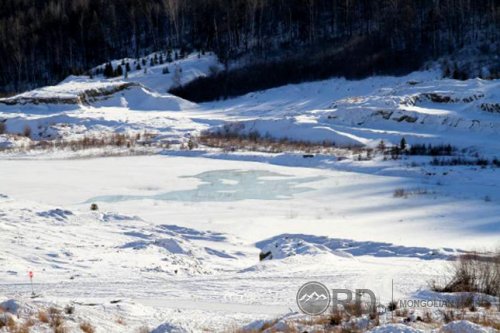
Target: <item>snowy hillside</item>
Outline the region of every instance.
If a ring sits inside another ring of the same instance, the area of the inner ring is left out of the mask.
[[[429,290],[429,281],[442,279],[449,272],[449,264],[459,256],[474,250],[489,253],[500,245],[500,161],[500,81],[475,79],[464,81],[442,79],[438,71],[416,72],[403,77],[373,77],[355,82],[339,78],[280,87],[226,100],[197,104],[167,93],[172,84],[188,82],[221,67],[214,55],[192,55],[174,62],[131,71],[125,78],[69,77],[59,84],[0,100],[0,309],[20,325],[35,320],[33,332],[52,332],[51,324],[40,319],[40,312],[60,311],[68,330],[77,332],[87,320],[99,332],[235,332],[279,330],[293,322],[306,331],[295,300],[297,289],[308,280],[320,281],[330,288],[368,288],[374,291],[381,305],[391,301],[393,279],[396,299],[440,299],[447,296]],[[409,313],[393,322],[387,315],[373,332],[411,332],[439,330],[443,332],[483,332],[466,320],[426,326],[408,318],[424,315]],[[34,272],[35,299],[31,299],[30,271]],[[65,306],[74,306],[74,313],[63,312]],[[111,62],[116,66],[132,58]],[[492,302],[491,311],[497,311],[499,305]],[[437,317],[441,309],[431,309]]]
[[[231,100],[197,105],[166,93],[166,89],[172,84],[172,73],[164,75],[160,65],[149,69],[147,73],[133,70],[128,78],[107,80],[71,77],[60,84],[0,100],[0,109],[7,133],[22,133],[26,124],[32,128],[32,139],[70,138],[75,135],[103,131],[136,132],[141,130],[154,132],[173,141],[180,142],[205,130],[217,130],[217,126],[229,123],[242,134],[257,131],[263,136],[320,143],[325,142],[338,146],[376,146],[381,140],[397,145],[403,136],[409,144],[427,143],[438,144],[451,144],[460,148],[473,148],[492,157],[499,148],[496,138],[500,130],[499,116],[500,82],[477,79],[462,81],[438,79],[439,74],[434,72],[415,73],[401,78],[375,77],[359,81],[349,81],[338,79],[287,86],[250,94]],[[182,67],[181,79],[184,83],[208,72],[211,66],[217,66],[216,59],[210,56],[200,59],[193,55],[169,67]],[[73,129],[60,128],[63,124]]]

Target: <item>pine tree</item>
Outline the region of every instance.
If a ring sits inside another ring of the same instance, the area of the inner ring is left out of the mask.
[[[114,76],[117,77],[122,76],[123,74],[123,70],[121,65],[118,65],[114,73]]]
[[[401,150],[405,150],[407,145],[405,138],[403,137],[401,140],[400,144],[400,148]]]
[[[381,1],[339,0],[268,1],[258,0],[218,1],[196,0],[187,1],[177,0],[104,1],[84,0],[64,1],[2,0],[0,14],[0,90],[22,90],[26,84],[30,86],[53,83],[70,73],[73,66],[91,68],[105,62],[107,56],[122,59],[131,54],[136,56],[149,49],[168,49],[169,63],[175,55],[178,60],[194,49],[201,50],[201,54],[213,51],[223,62],[240,54],[269,58],[284,56],[291,50],[302,48],[305,52],[300,63],[306,65],[310,62],[316,72],[304,69],[305,75],[287,79],[288,71],[284,70],[283,78],[272,84],[284,84],[305,79],[320,79],[327,76],[362,75],[378,71],[398,72],[417,69],[421,62],[456,52],[465,45],[492,45],[478,49],[487,57],[495,55],[500,37],[499,20],[500,0],[466,1],[422,1],[400,0]],[[349,52],[339,52],[338,60],[313,63],[314,58],[325,49],[341,49],[350,44]],[[461,62],[456,70],[451,62],[445,69],[445,75],[465,79],[469,73]],[[338,66],[352,58],[367,61],[356,61],[356,66]],[[491,57],[492,66],[491,77],[497,77],[500,71]],[[233,84],[227,81],[223,86],[226,91]],[[256,75],[259,80],[266,81],[266,75]],[[244,80],[238,79],[244,86],[249,84]],[[249,88],[260,91],[260,85]],[[379,47],[375,46],[377,41],[384,41]],[[383,61],[374,61],[378,54]],[[181,53],[172,54],[174,48]]]
[[[103,75],[107,78],[113,77],[114,73],[114,70],[112,65],[111,62],[108,62],[105,66],[103,73]]]

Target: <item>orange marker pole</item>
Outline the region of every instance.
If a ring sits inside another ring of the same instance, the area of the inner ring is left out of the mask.
[[[34,291],[33,284],[32,280],[34,275],[32,271],[29,271],[29,275],[30,281],[32,292],[32,296],[34,296],[35,295]]]

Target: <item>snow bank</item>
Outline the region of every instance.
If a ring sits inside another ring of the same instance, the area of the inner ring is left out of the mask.
[[[369,331],[371,333],[422,333],[423,331],[414,328],[401,324],[386,324],[388,325],[383,325],[375,328]]]
[[[363,242],[345,239],[339,239],[317,236],[298,234],[284,234],[256,243],[257,247],[261,249],[261,259],[281,259],[292,256],[299,255],[315,255],[327,253],[331,253],[340,256],[346,257],[370,255],[377,257],[399,257],[418,258],[426,260],[441,259],[449,259],[461,253],[451,249],[433,249],[421,247],[410,247],[398,246],[390,243],[372,242]]]
[[[30,143],[29,139],[23,136],[9,135],[2,134],[1,136],[0,134],[0,151],[1,149],[5,149],[20,148],[26,146]]]
[[[175,96],[168,94],[160,94],[150,90],[143,86],[133,86],[128,89],[114,94],[109,98],[103,100],[99,100],[90,104],[94,107],[122,107],[130,110],[139,111],[157,111],[161,110],[176,111],[180,111],[187,108],[193,107],[194,104]]]
[[[447,324],[442,327],[438,332],[445,333],[490,333],[497,332],[495,329],[491,328],[484,327],[465,320],[455,321]]]
[[[1,302],[0,303],[0,309],[2,309],[6,312],[13,314],[17,314],[17,313],[21,307],[21,305],[17,300],[13,299],[8,299],[8,300]]]
[[[20,94],[12,97],[0,99],[0,103],[8,106],[37,104],[68,104],[72,105],[83,104],[87,104],[131,87],[138,84],[121,81],[110,81],[106,80],[98,81],[83,78],[76,78],[72,77],[71,80],[66,80],[55,86],[50,86],[37,89]]]
[[[151,331],[151,333],[187,333],[188,331],[179,327],[176,326],[169,323],[163,323]]]

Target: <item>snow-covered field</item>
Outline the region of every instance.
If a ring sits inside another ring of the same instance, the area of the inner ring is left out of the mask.
[[[56,86],[43,88],[0,101],[0,118],[7,132],[0,139],[0,211],[0,299],[16,299],[25,313],[42,307],[74,305],[76,318],[67,325],[76,328],[79,321],[90,320],[99,332],[137,332],[142,327],[158,328],[153,332],[227,332],[259,319],[273,319],[298,310],[294,297],[301,284],[316,279],[331,288],[370,288],[385,305],[391,298],[391,283],[394,279],[394,298],[434,299],[442,296],[429,291],[428,281],[443,278],[450,260],[468,250],[491,251],[500,246],[500,169],[490,166],[434,166],[429,156],[406,156],[397,160],[384,160],[381,154],[367,160],[319,154],[307,159],[298,151],[275,154],[242,151],[229,153],[206,147],[184,150],[179,148],[205,130],[215,130],[227,124],[244,134],[257,130],[262,136],[302,141],[335,143],[336,147],[363,146],[375,148],[383,139],[387,146],[397,145],[403,137],[410,144],[452,144],[462,158],[483,158],[491,160],[500,155],[500,82],[479,80],[459,81],[439,79],[438,71],[419,72],[403,77],[374,77],[359,81],[339,79],[285,86],[224,101],[196,104],[165,93],[175,74],[162,75],[162,65],[132,73],[125,79],[71,77]],[[117,132],[132,135],[145,132],[155,134],[155,143],[167,142],[169,150],[158,145],[145,156],[101,157],[104,147],[81,153],[67,150],[26,151],[31,140],[71,140]],[[218,65],[213,56],[191,56],[168,66],[182,66],[182,83],[207,73]],[[34,271],[34,290],[40,297],[32,299],[28,271]],[[259,253],[272,252],[272,259],[259,261]],[[25,132],[29,125],[30,139],[16,134]],[[89,210],[92,203],[98,204],[98,211]],[[394,194],[403,189],[405,196]]]

